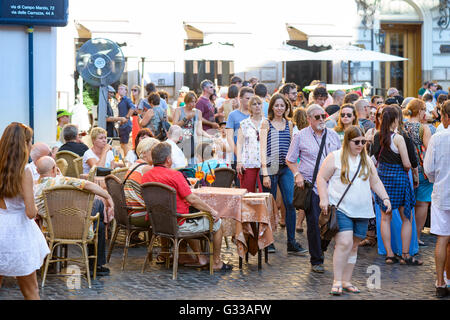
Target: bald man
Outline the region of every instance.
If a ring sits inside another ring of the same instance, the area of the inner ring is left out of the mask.
[[[45,156],[52,156],[52,151],[48,145],[39,141],[32,146],[30,153],[30,157],[32,161],[32,162],[27,164],[26,167],[30,168],[32,172],[33,177],[33,181],[36,183],[39,178],[39,174],[37,171],[35,163],[42,157]]]
[[[364,99],[358,99],[360,100],[356,101],[354,105],[356,110],[357,116],[359,121],[360,127],[364,129],[364,132],[366,132],[370,129],[375,127],[374,123],[368,119],[369,117],[369,111],[370,105],[369,101],[368,101]]]
[[[171,148],[172,164],[172,168],[183,168],[187,166],[187,160],[183,152],[179,147],[177,144],[178,143],[183,139],[183,131],[180,126],[176,125],[172,125],[168,131],[168,139],[165,141],[170,144],[172,149]]]
[[[113,201],[109,193],[96,184],[85,180],[57,175],[58,170],[54,159],[49,156],[42,156],[36,163],[37,172],[40,174],[40,178],[38,179],[38,183],[35,187],[35,202],[40,216],[45,216],[46,212],[43,195],[43,190],[52,187],[65,185],[69,185],[77,188],[81,190],[87,190],[101,197],[105,200],[105,205],[100,199],[96,199],[95,198],[91,215],[94,216],[98,213],[100,214],[100,222],[98,230],[98,249],[97,272],[97,276],[108,275],[109,273],[109,269],[103,266],[106,262],[105,247],[105,226],[103,222],[104,218],[104,211],[105,207],[113,209],[114,207]],[[89,255],[94,255],[94,245],[88,245]],[[90,267],[91,277],[93,274],[93,265],[90,260]],[[96,227],[94,223],[94,228]]]

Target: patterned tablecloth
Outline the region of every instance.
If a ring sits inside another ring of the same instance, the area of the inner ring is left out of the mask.
[[[276,227],[278,222],[277,208],[273,196],[269,193],[248,193],[246,189],[230,188],[205,187],[198,189],[194,189],[193,192],[209,205],[217,211],[222,219],[222,228],[224,236],[234,236],[239,256],[244,257],[247,251],[254,256],[257,253],[258,249],[262,249],[273,243],[273,231]],[[252,223],[256,223],[259,227],[257,238],[252,231]]]
[[[102,188],[106,190],[105,177],[103,176],[94,176],[94,180],[93,182],[97,184],[102,187]],[[80,179],[88,180],[88,174],[80,174]]]

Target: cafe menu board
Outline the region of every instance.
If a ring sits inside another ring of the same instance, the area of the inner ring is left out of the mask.
[[[0,24],[8,24],[32,26],[66,26],[68,21],[68,0],[0,0]]]

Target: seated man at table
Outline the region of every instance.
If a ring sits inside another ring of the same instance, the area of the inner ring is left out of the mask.
[[[38,160],[36,164],[37,170],[40,175],[38,182],[34,190],[35,202],[40,216],[45,216],[46,212],[43,194],[44,189],[57,186],[65,185],[69,185],[79,189],[89,191],[103,198],[108,209],[112,212],[114,205],[111,197],[106,190],[103,189],[98,185],[92,182],[86,180],[61,176],[57,176],[57,168],[54,159],[48,156],[44,156]],[[98,238],[97,275],[101,276],[109,274],[109,269],[102,266],[106,263],[105,246],[106,248],[105,227],[103,222],[104,218],[104,203],[99,199],[94,200],[91,216],[95,216],[98,212],[100,215],[100,222],[98,230]],[[93,245],[88,245],[89,255],[95,254]],[[90,261],[90,267],[91,277],[93,274],[93,268],[92,261]],[[94,223],[94,228],[96,227]]]
[[[153,148],[151,153],[154,167],[145,173],[142,179],[142,183],[151,182],[158,182],[170,186],[176,190],[177,204],[177,212],[181,214],[190,214],[190,205],[196,209],[211,213],[215,221],[213,228],[214,233],[213,240],[214,270],[230,271],[232,266],[223,262],[220,257],[221,251],[222,239],[221,220],[215,210],[195,195],[192,192],[186,180],[181,172],[170,169],[172,165],[171,152],[171,148],[170,144],[164,142],[158,144]],[[201,232],[209,229],[209,221],[205,216],[200,219],[195,221],[178,218],[179,228],[180,232]],[[189,241],[189,244],[194,251],[200,251],[199,241]],[[204,255],[198,255],[199,265],[206,265],[208,260]]]
[[[69,151],[73,152],[77,154],[81,157],[83,157],[84,153],[89,149],[89,147],[81,141],[79,136],[78,127],[72,124],[68,124],[64,126],[63,131],[63,136],[65,143],[59,149],[59,151]]]

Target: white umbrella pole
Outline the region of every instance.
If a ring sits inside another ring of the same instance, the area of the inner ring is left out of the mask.
[[[215,61],[214,66],[214,80],[215,86],[217,89],[218,85],[217,72],[217,67],[218,67],[217,65],[218,61]]]
[[[144,87],[144,69],[145,57],[141,57],[142,68],[141,75],[141,99],[144,99],[145,94],[144,91],[145,90]]]

